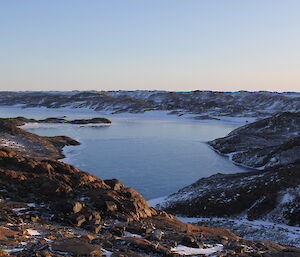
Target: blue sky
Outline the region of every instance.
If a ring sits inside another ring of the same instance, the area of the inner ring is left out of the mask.
[[[300,91],[300,1],[295,0],[164,0],[46,0],[1,0],[0,5],[0,90],[71,90],[78,89],[85,90],[152,89],[175,90],[222,90],[226,91],[247,90]]]

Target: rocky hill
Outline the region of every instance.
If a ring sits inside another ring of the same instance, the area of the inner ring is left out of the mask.
[[[220,116],[245,116],[258,117],[269,116],[275,113],[283,111],[300,111],[300,93],[253,92],[248,92],[244,91],[236,92],[220,92],[204,91],[182,92],[150,91],[89,91],[85,92],[75,91],[71,92],[0,92],[0,105],[5,106],[20,105],[23,107],[70,108],[87,108],[98,111],[108,111],[112,113],[126,112],[139,113],[151,110],[165,110],[175,115],[183,115],[188,113],[197,114],[201,117],[205,117],[210,118]]]
[[[122,256],[135,257],[152,256],[180,256],[184,255],[203,256],[262,256],[295,257],[300,255],[300,249],[271,243],[246,240],[240,238],[226,229],[192,225],[180,221],[168,213],[149,207],[144,198],[133,189],[125,187],[122,183],[115,179],[109,180],[102,180],[70,165],[54,160],[24,156],[7,148],[0,149],[0,256],[7,256]],[[34,137],[32,143],[27,145],[28,149],[34,144]],[[19,135],[21,129],[17,129]]]
[[[233,162],[253,168],[263,169],[270,167],[281,166],[300,161],[300,112],[283,112],[275,115],[269,118],[263,119],[253,123],[246,125],[235,130],[228,134],[228,136],[210,141],[209,145],[219,153],[228,155]]]

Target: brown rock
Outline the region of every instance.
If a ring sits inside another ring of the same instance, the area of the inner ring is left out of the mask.
[[[101,256],[102,254],[101,247],[98,245],[93,245],[89,243],[84,240],[77,238],[69,238],[71,239],[66,239],[59,241],[54,242],[51,246],[54,251],[58,251],[65,252],[69,253],[73,255],[86,255]]]

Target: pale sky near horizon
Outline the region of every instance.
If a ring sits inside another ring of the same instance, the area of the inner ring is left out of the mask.
[[[202,90],[238,91],[238,90],[300,91],[300,0],[148,0],[42,0],[0,0],[0,90],[135,90],[154,89],[179,91]]]

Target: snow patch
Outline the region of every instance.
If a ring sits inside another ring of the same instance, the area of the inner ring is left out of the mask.
[[[164,196],[162,197],[161,197],[149,200],[147,202],[150,207],[155,207],[159,204],[163,203],[164,202],[168,199],[168,196]]]
[[[37,230],[29,229],[26,230],[26,231],[28,235],[32,236],[36,236],[41,235]]]
[[[137,234],[133,234],[129,232],[125,232],[125,237],[132,237],[141,238],[143,237]]]
[[[181,255],[185,255],[188,256],[200,254],[207,255],[207,256],[223,250],[223,245],[219,244],[215,246],[211,246],[207,248],[194,248],[188,247],[181,245],[176,246],[178,247],[171,248],[171,251],[175,253],[177,253]]]

